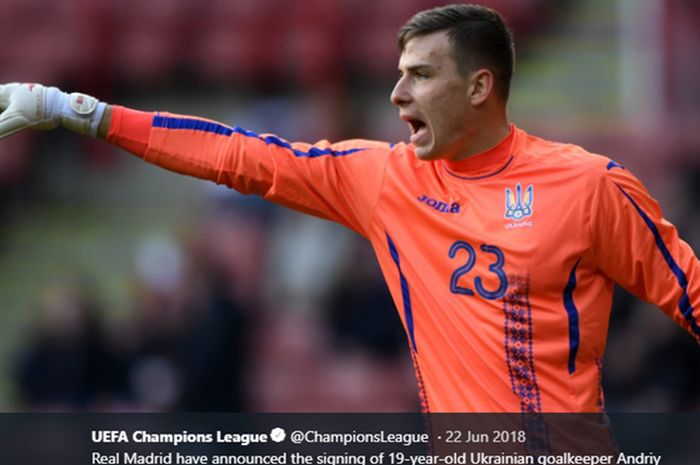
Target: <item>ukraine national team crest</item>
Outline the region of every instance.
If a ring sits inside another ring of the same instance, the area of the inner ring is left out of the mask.
[[[515,192],[509,188],[505,188],[505,218],[520,222],[526,218],[532,216],[533,212],[534,189],[532,183],[523,191],[521,184],[517,183],[515,187]],[[531,222],[527,221],[521,226],[531,226]]]

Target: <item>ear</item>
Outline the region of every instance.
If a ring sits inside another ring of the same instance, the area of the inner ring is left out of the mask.
[[[494,86],[494,75],[489,69],[479,69],[472,74],[470,78],[469,89],[468,87],[469,94],[468,96],[473,106],[480,106],[490,97],[493,92]]]

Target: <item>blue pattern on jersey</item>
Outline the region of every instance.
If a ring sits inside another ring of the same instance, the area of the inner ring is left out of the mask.
[[[399,255],[392,239],[387,232],[387,240],[391,256],[397,267],[399,273],[402,295],[405,321],[409,333],[412,349],[417,352],[417,348],[414,333],[414,327],[411,302],[410,291],[407,281],[401,269]]]
[[[605,406],[603,389],[602,385],[603,361],[602,357],[596,357],[595,361],[598,371],[598,387],[597,406],[600,412],[605,412]]]
[[[570,374],[574,373],[575,369],[575,361],[580,342],[579,323],[579,313],[573,299],[573,292],[576,287],[576,269],[580,261],[580,258],[575,264],[571,271],[565,288],[563,292],[563,301],[568,316],[569,324],[569,352],[568,369]]]
[[[536,375],[534,361],[532,311],[529,299],[529,276],[520,276],[512,274],[508,278],[508,290],[503,298],[505,345],[506,362],[508,369],[512,392],[520,398],[520,406],[528,439],[527,448],[530,453],[546,453],[550,450],[548,427],[542,415],[541,397]]]
[[[263,137],[251,131],[238,127],[232,128],[218,123],[189,118],[178,118],[156,115],[153,120],[152,126],[155,127],[178,130],[193,130],[213,133],[225,136],[230,136],[235,133],[261,140],[268,144],[275,145],[292,151],[295,156],[314,158],[327,155],[334,156],[343,156],[366,150],[368,148],[357,148],[341,151],[336,151],[329,148],[323,149],[312,147],[307,152],[294,149],[290,143],[275,136],[269,136]]]
[[[700,337],[700,328],[693,314],[694,310],[690,303],[687,291],[688,281],[684,272],[673,258],[665,243],[656,225],[639,206],[629,194],[619,185],[615,183],[616,186],[632,204],[647,226],[653,235],[655,240],[656,245],[668,266],[674,275],[683,292],[679,301],[678,306],[681,312],[695,335]]]
[[[541,399],[535,371],[532,335],[532,316],[529,298],[529,277],[509,275],[508,291],[503,300],[503,308],[505,316],[505,341],[506,361],[508,368],[512,390],[521,399],[521,412],[526,413],[541,412]]]
[[[421,369],[417,359],[417,352],[414,350],[411,351],[411,356],[414,367],[418,388],[419,395],[420,407],[422,413],[426,414],[430,413],[430,406],[426,392]],[[430,422],[429,417],[430,416],[426,416],[427,421]]]

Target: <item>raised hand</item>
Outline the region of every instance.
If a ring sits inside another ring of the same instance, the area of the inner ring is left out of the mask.
[[[40,84],[28,83],[8,83],[0,86],[0,139],[27,128],[40,129],[52,129],[60,125],[79,133],[95,136],[106,105],[93,97],[79,93],[68,94],[55,87],[47,87]]]

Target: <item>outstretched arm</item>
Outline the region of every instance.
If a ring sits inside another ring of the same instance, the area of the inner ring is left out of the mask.
[[[99,137],[142,158],[146,161],[175,172],[224,184],[245,194],[256,194],[281,205],[343,224],[366,236],[372,213],[379,197],[391,149],[387,142],[351,140],[334,144],[322,140],[314,144],[287,141],[272,134],[260,134],[199,117],[137,111],[118,106],[110,106],[84,94],[67,94],[54,87],[13,83],[0,86],[0,138],[28,128],[49,129],[61,125],[78,133]]]

